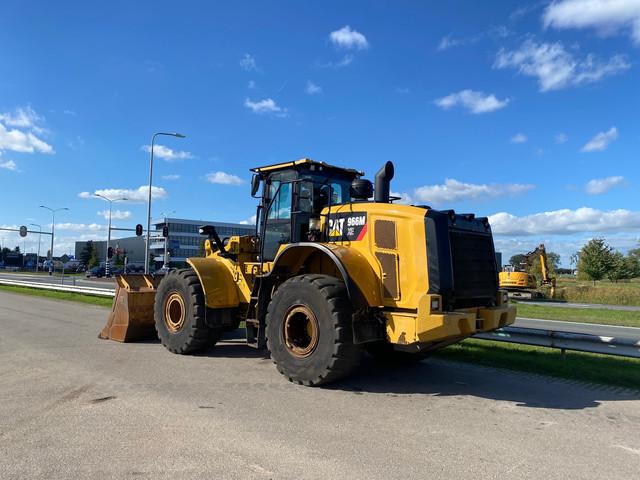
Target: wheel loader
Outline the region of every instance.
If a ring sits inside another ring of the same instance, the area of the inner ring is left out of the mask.
[[[506,291],[499,289],[494,246],[488,218],[418,205],[396,205],[390,195],[390,182],[394,175],[394,165],[388,161],[375,175],[375,186],[357,170],[306,159],[252,169],[251,195],[259,200],[255,234],[221,239],[213,226],[202,225],[199,232],[206,237],[204,258],[188,258],[189,268],[169,271],[165,276],[119,275],[112,313],[99,337],[131,342],[155,334],[169,351],[184,355],[214,346],[224,332],[244,326],[247,346],[267,349],[278,370],[292,382],[313,387],[341,379],[354,371],[366,351],[382,362],[402,363],[418,361],[431,352],[481,332],[488,332],[515,322],[515,307],[509,305]]]

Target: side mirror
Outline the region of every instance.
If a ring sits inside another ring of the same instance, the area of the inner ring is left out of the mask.
[[[260,184],[260,176],[256,174],[255,173],[252,177],[251,184],[251,197],[255,197],[258,191]]]

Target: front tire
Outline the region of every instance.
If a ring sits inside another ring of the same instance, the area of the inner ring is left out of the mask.
[[[325,275],[310,274],[294,277],[284,282],[276,291],[269,305],[266,320],[267,345],[277,369],[292,382],[309,386],[317,386],[338,380],[350,374],[359,364],[362,352],[361,348],[353,344],[352,323],[352,310],[344,283],[337,278]]]
[[[161,342],[169,351],[179,354],[186,354],[193,353],[214,345],[219,339],[220,332],[207,326],[205,318],[206,309],[202,287],[196,273],[192,269],[170,270],[161,281],[156,294],[154,306],[155,327]]]

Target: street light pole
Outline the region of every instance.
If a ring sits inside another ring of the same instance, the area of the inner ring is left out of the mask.
[[[124,197],[112,199],[100,194],[94,194],[94,196],[106,200],[109,204],[108,229],[108,235],[105,256],[105,276],[108,277],[110,276],[110,262],[109,253],[111,234],[112,212],[112,203],[119,201],[125,201],[129,198]]]
[[[30,225],[38,227],[39,229],[38,245],[36,263],[36,272],[40,271],[39,270],[39,262],[40,252],[41,240],[42,226],[38,224],[32,223]]]
[[[152,184],[153,162],[155,138],[160,135],[167,136],[171,136],[179,138],[185,138],[185,135],[178,133],[157,132],[153,134],[150,150],[149,180],[148,192],[147,225],[145,252],[145,274],[149,274],[149,262],[150,238],[151,216]]]
[[[49,261],[49,275],[52,275],[53,271],[53,253],[54,245],[55,223],[55,212],[65,210],[70,210],[66,207],[59,208],[57,209],[53,209],[47,206],[41,205],[40,204],[40,208],[44,208],[52,212],[52,222],[51,243]]]

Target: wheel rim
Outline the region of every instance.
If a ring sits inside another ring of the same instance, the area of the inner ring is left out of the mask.
[[[319,327],[316,317],[309,307],[303,305],[295,305],[288,310],[283,323],[283,336],[287,350],[293,355],[297,357],[303,358],[312,354],[318,344],[319,336]]]
[[[185,318],[186,317],[184,300],[180,294],[176,292],[172,292],[167,298],[165,302],[164,314],[164,321],[169,331],[173,333],[180,331],[184,324]]]

